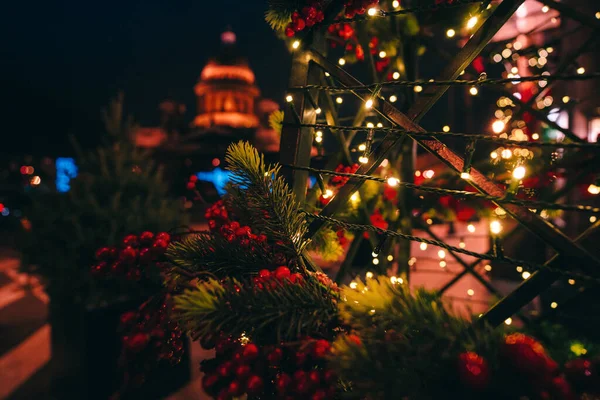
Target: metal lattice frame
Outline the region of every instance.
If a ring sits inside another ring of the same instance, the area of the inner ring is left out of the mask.
[[[597,278],[600,274],[600,261],[581,246],[581,241],[600,227],[600,223],[593,224],[580,238],[573,240],[535,213],[524,207],[505,203],[502,208],[513,218],[555,250],[557,254],[546,263],[559,266],[577,265],[586,273]],[[314,89],[310,94],[304,91],[297,93],[290,105],[291,112],[286,112],[281,144],[281,164],[309,167],[313,135],[312,128],[296,126],[300,124],[314,124],[316,119],[313,100],[321,95]],[[525,0],[503,0],[447,66],[436,80],[454,80],[465,70]],[[323,72],[327,72],[343,87],[363,85],[357,79],[328,60],[313,46],[294,53],[290,84],[291,89],[314,84],[322,84],[324,77]],[[534,273],[515,290],[492,307],[481,320],[497,325],[516,313],[525,305],[556,281],[559,276],[548,270],[541,270]],[[418,123],[450,86],[429,86],[407,112],[403,113],[386,101],[382,101],[374,106],[374,111],[394,126],[410,132],[426,132]],[[435,138],[424,139],[413,137],[408,134],[406,136],[435,156],[459,175],[463,170],[466,160]],[[405,142],[405,138],[398,135],[387,134],[371,154],[367,163],[360,166],[357,174],[371,174],[389,153]],[[352,194],[361,188],[363,181],[351,178],[321,211],[321,215],[331,217],[347,202]],[[506,192],[473,167],[470,171],[470,182],[479,192],[502,198]],[[291,169],[285,171],[296,196],[301,203],[305,201],[308,170]],[[451,251],[451,255],[465,270],[443,287],[442,292],[467,273],[471,274],[491,292],[497,294],[497,290],[474,270],[478,262],[469,264]],[[598,21],[588,18],[553,0],[542,0],[543,3],[598,31]],[[348,143],[340,133],[335,134],[342,148],[342,158],[348,161],[350,157],[347,148]],[[311,222],[308,235],[312,237],[323,225],[324,221],[316,219]],[[325,111],[328,124],[336,125],[336,116],[331,103]],[[326,12],[329,16],[337,14],[341,2],[334,1]],[[316,42],[324,36],[321,32],[311,32],[310,41]],[[352,257],[358,249],[360,239],[354,241],[349,252]],[[561,131],[574,140],[580,139],[570,131],[559,127]],[[522,111],[533,111],[531,104],[521,103]],[[436,238],[427,226],[421,226],[431,237]],[[360,215],[368,220],[368,210],[363,209]],[[540,115],[545,122],[554,125],[544,115]],[[590,44],[586,43],[577,52],[581,52]],[[364,96],[354,92],[360,99],[365,100]]]

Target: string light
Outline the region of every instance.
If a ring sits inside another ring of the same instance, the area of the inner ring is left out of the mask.
[[[366,124],[367,128],[373,128],[374,126],[375,125],[371,122],[369,122]]]
[[[369,271],[365,273],[367,274],[365,275],[367,279],[372,279],[374,276],[373,272]]]
[[[336,103],[338,104],[342,104],[343,102],[343,98],[341,97],[337,97],[336,99]]]
[[[439,266],[442,268],[445,268],[447,265],[446,261],[443,261],[443,260],[439,262]]]
[[[451,38],[455,36],[456,32],[454,29],[448,29],[446,33],[447,37]]]
[[[467,293],[469,296],[473,296],[474,295],[474,291],[473,289],[469,289],[468,288]]]
[[[531,275],[528,271],[524,271],[522,274],[522,278],[525,280],[529,278]]]
[[[329,198],[333,196],[333,191],[329,189],[327,189],[323,195],[323,198]]]
[[[321,114],[322,110],[319,106],[318,108],[315,109],[315,113],[317,114]]]
[[[372,99],[368,99],[365,103],[365,108],[369,109],[372,108],[373,104],[373,100]]]
[[[446,126],[443,126],[442,130],[444,131],[442,132],[448,132],[450,131],[450,127],[448,125],[444,125]]]
[[[494,151],[490,153],[490,157],[493,159],[499,158],[498,157],[498,153]]]
[[[319,130],[320,131],[316,131],[316,133],[315,133],[317,137],[319,137],[323,136],[323,132]]]
[[[363,143],[359,145],[358,148],[359,151],[365,151],[366,149],[366,144]]]
[[[470,233],[474,233],[476,230],[475,226],[473,224],[469,224],[467,227],[467,229]]]
[[[392,255],[388,255],[387,258],[387,260],[391,262],[392,260],[393,262],[393,258],[394,259]]]
[[[430,218],[429,217],[426,221],[426,222],[428,225],[432,225],[433,224],[433,220]]]
[[[392,75],[393,79],[397,80],[398,78],[399,80],[400,75],[401,74],[397,71],[394,71]]]
[[[338,64],[342,66],[346,64],[346,60],[344,58],[340,58],[338,61]]]
[[[470,175],[470,174],[466,172],[462,172],[460,175],[461,179],[468,180],[469,180],[471,176]]]
[[[350,286],[351,289],[356,289],[358,285],[357,282],[352,281],[349,286]]]
[[[423,172],[423,176],[427,179],[431,179],[434,175],[436,173],[432,170],[427,170]]]
[[[466,246],[465,242],[461,241],[460,243],[459,241],[459,247],[464,249]]]
[[[392,103],[397,101],[397,96],[393,95],[392,94],[389,98],[389,101],[392,102]]]
[[[378,11],[377,8],[376,8],[372,7],[374,8],[369,8],[367,12],[368,15],[370,16],[374,16],[376,15]]]
[[[374,265],[378,265],[379,264],[379,260],[378,258],[374,258],[372,261],[372,262]]]
[[[293,101],[293,97],[291,95],[287,95],[286,98],[286,102],[290,103],[291,102]]]
[[[369,163],[367,162],[369,161],[367,157],[363,156],[359,157],[359,162],[363,164]]]
[[[385,51],[380,51],[379,53],[379,57],[381,58],[385,58],[387,54]]]
[[[488,264],[484,266],[485,271],[489,272],[492,271],[492,266]]]
[[[495,120],[492,125],[492,129],[494,133],[500,133],[503,131],[504,131],[506,125],[503,121],[499,120]]]
[[[439,250],[438,253],[439,258],[443,259],[444,258],[446,257],[446,254],[444,250]]]
[[[519,166],[514,169],[512,174],[515,179],[519,179],[519,180],[524,178],[526,173],[526,170],[524,166]]]
[[[543,13],[547,13],[549,11],[549,7],[545,5],[546,6],[543,6],[541,10],[542,10]]]
[[[576,72],[578,73],[576,74],[580,74],[580,75],[585,73],[585,68],[583,67],[579,67]]]
[[[533,140],[537,140],[539,139],[539,135],[538,133],[534,133],[533,135],[532,133],[532,138]]]
[[[523,272],[523,267],[521,266],[517,266],[516,269],[517,272],[519,273]]]
[[[503,50],[501,54],[505,59],[509,58],[512,54],[512,51],[509,49],[507,48]]]
[[[595,223],[597,219],[597,217],[595,216],[590,216],[589,220],[591,224],[592,223]]]
[[[378,122],[376,126],[379,128],[382,128],[383,126],[384,125],[380,122]]]
[[[359,196],[358,192],[354,192],[350,198],[350,200],[354,203],[358,202],[359,200]]]
[[[294,49],[298,49],[300,45],[300,41],[298,40],[297,40],[293,42],[292,47]]]
[[[394,177],[391,177],[387,179],[387,184],[392,187],[394,187],[398,185],[399,181],[398,179]]]
[[[512,151],[509,149],[503,149],[501,153],[502,158],[506,159],[510,159],[512,156]]]
[[[423,252],[424,251],[426,250],[428,245],[426,244],[428,243],[420,243],[420,248]]]
[[[315,140],[317,143],[321,143],[323,140],[324,139],[320,136],[317,136],[315,139]]]
[[[512,318],[508,317],[510,318],[508,318],[503,322],[507,325],[511,325],[512,323]]]
[[[398,0],[394,0],[392,3],[392,7],[395,8],[399,8],[400,6],[400,2]]]
[[[469,90],[470,94],[474,96],[478,94],[478,89],[475,87],[471,87]]]
[[[573,279],[569,279],[568,282],[570,285],[574,285],[575,284],[575,280]]]
[[[552,302],[550,305],[551,308],[553,309],[557,308],[558,304],[556,302]]]
[[[570,97],[568,96],[564,96],[562,99],[563,103],[565,103],[565,104],[569,102],[570,101]]]
[[[472,29],[476,25],[478,21],[478,17],[474,16],[467,21],[467,29]]]
[[[490,224],[490,229],[492,233],[496,235],[500,233],[502,231],[502,227],[501,223],[497,220],[493,220]]]
[[[414,92],[418,93],[421,92],[422,92],[423,89],[422,86],[418,85],[414,87]]]

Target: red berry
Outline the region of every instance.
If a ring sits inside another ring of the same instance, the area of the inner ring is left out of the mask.
[[[261,269],[259,272],[259,277],[262,278],[269,278],[271,276],[271,272],[267,269]]]
[[[318,386],[320,382],[320,372],[316,370],[313,370],[309,372],[308,377],[308,381],[314,386]]]
[[[331,344],[326,340],[322,339],[318,339],[314,344],[313,348],[312,353],[315,358],[323,358],[329,354],[331,348]]]
[[[91,274],[94,276],[100,276],[104,275],[107,271],[106,272],[107,267],[107,263],[105,262],[101,262],[91,267]]]
[[[246,384],[247,392],[250,395],[258,395],[262,392],[264,384],[262,378],[256,375],[252,375],[254,376],[250,376]]]
[[[305,352],[301,351],[297,351],[294,356],[294,359],[297,366],[300,367],[305,363],[307,359],[307,355]]]
[[[160,254],[164,254],[167,249],[169,245],[168,241],[164,239],[156,239],[152,247],[155,254],[160,255]]]
[[[113,253],[111,248],[107,247],[103,247],[99,249],[98,249],[95,254],[96,260],[101,261],[110,261],[112,257]]]
[[[294,23],[294,30],[297,32],[302,30],[305,28],[306,24],[305,20],[302,18],[298,18]]]
[[[238,380],[244,381],[250,374],[251,372],[251,368],[247,365],[239,365],[236,369],[235,374]]]
[[[275,276],[278,280],[282,280],[286,279],[290,277],[290,271],[288,267],[284,266],[279,266],[275,271]]]
[[[223,377],[225,377],[229,376],[233,374],[233,363],[230,361],[226,361],[220,365],[217,369],[218,374]]]
[[[130,246],[128,246],[121,251],[119,255],[119,259],[123,264],[130,265],[134,263],[136,261],[138,254],[137,250]]]
[[[292,383],[292,379],[288,374],[284,373],[281,373],[276,377],[275,381],[275,385],[277,393],[281,396],[288,392]]]
[[[250,343],[245,346],[244,347],[242,354],[243,354],[243,358],[248,361],[251,361],[257,358],[259,354],[259,350],[257,345]]]
[[[299,273],[295,273],[290,275],[290,282],[295,284],[299,284],[303,282],[303,276]]]
[[[240,383],[240,382],[233,380],[229,385],[228,390],[228,394],[235,397],[240,396],[243,392],[243,387]]]
[[[120,317],[120,322],[122,326],[127,326],[134,322],[136,317],[136,313],[132,311],[131,311],[123,313]]]
[[[278,348],[275,348],[268,354],[267,359],[270,365],[274,366],[279,365],[283,357],[283,353],[282,349]]]
[[[124,246],[128,246],[137,247],[139,243],[138,238],[136,235],[131,234],[126,236],[125,237],[122,241],[122,242]]]
[[[123,338],[124,344],[127,350],[134,353],[138,353],[146,347],[149,342],[149,335],[144,333],[137,333],[132,336],[126,336]]]
[[[112,274],[118,275],[123,274],[125,270],[125,266],[122,262],[118,261],[117,261],[113,263],[110,268]]]
[[[196,186],[195,182],[191,182],[191,181],[186,183],[186,188],[189,190],[193,190],[197,187]]]
[[[216,374],[209,374],[204,376],[202,379],[202,387],[206,393],[210,394],[214,394],[215,392],[215,387],[219,380],[219,376]]]
[[[149,246],[153,243],[154,237],[154,233],[149,231],[145,231],[140,234],[139,239],[140,243],[144,246],[148,247]]]
[[[326,391],[322,389],[317,389],[319,390],[315,391],[311,397],[311,400],[324,400],[328,398],[327,395]]]
[[[336,381],[337,378],[335,372],[332,370],[325,370],[322,375],[323,380],[328,384],[331,384]]]
[[[160,232],[155,236],[155,240],[163,239],[164,240],[168,242],[170,242],[171,238],[170,234],[166,232]]]
[[[458,373],[460,378],[463,383],[472,389],[480,391],[486,389],[490,381],[490,374],[488,364],[485,359],[474,352],[466,352],[459,355],[458,366]]]

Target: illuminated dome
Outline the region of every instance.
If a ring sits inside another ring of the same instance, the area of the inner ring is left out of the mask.
[[[195,87],[195,92],[197,96],[197,114],[193,122],[193,126],[205,128],[219,126],[238,128],[256,128],[259,124],[259,120],[255,113],[255,101],[261,92],[255,85],[255,77],[246,60],[237,54],[235,45],[237,40],[234,32],[226,31],[221,36],[221,54],[209,61],[202,71],[198,82]]]

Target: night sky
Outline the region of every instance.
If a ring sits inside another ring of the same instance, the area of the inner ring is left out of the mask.
[[[240,53],[248,57],[263,95],[281,103],[289,74],[290,56],[283,41],[279,40],[264,21],[265,0],[198,0],[144,1],[138,0],[90,2],[68,0],[56,2],[13,2],[0,30],[3,37],[0,78],[2,87],[4,123],[1,136],[0,153],[13,153],[47,155],[58,155],[71,152],[67,137],[72,133],[84,144],[96,143],[101,132],[100,111],[120,89],[125,93],[126,112],[144,125],[156,122],[158,104],[168,96],[185,103],[188,108],[187,118],[191,120],[195,107],[193,88],[206,61],[218,52],[220,34],[229,24],[237,34]]]

